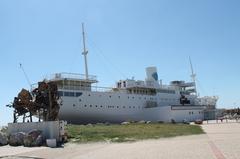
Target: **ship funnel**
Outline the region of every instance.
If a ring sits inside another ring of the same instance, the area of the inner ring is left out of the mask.
[[[155,67],[147,67],[146,69],[147,81],[158,81],[158,79],[157,68]]]

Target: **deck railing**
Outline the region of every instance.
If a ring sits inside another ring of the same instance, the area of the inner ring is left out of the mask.
[[[46,76],[45,77],[44,79],[49,80],[65,79],[69,79],[82,80],[86,80],[97,81],[97,76],[93,75],[88,75],[88,79],[86,79],[86,75],[85,74],[71,73],[63,72],[61,73],[57,73]]]
[[[58,89],[73,90],[83,90],[88,91],[92,90],[90,91],[101,92],[107,92],[112,91],[114,90],[110,87],[103,87],[93,86],[89,87],[85,86],[86,87],[82,86],[74,86],[65,85],[61,86],[58,86]]]

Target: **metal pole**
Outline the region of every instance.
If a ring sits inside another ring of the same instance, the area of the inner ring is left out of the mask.
[[[197,95],[197,91],[196,82],[196,74],[194,72],[192,62],[190,56],[189,59],[191,70],[191,76],[194,83],[194,87],[196,95]]]
[[[87,80],[88,78],[88,70],[87,59],[87,55],[88,51],[86,50],[85,39],[84,24],[85,23],[82,23],[82,27],[83,41],[83,53],[82,54],[84,55],[85,67],[85,74]]]

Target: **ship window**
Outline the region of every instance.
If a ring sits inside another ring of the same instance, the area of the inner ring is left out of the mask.
[[[64,92],[64,96],[69,96],[69,92]]]
[[[81,102],[81,99],[79,99],[79,102]]]
[[[111,98],[111,94],[109,97]]]
[[[102,105],[99,107],[104,107]]]
[[[120,98],[120,96],[117,97]]]
[[[83,105],[86,107],[87,107],[87,105]]]
[[[129,95],[128,98],[129,100]]]
[[[125,106],[122,107],[125,108]]]
[[[131,106],[128,107],[131,108]]]
[[[116,107],[119,108],[119,106]]]
[[[92,96],[90,94],[87,96]]]
[[[97,105],[94,106],[97,107]]]
[[[76,92],[76,97],[78,97],[82,95],[82,92]]]
[[[135,106],[132,107],[135,108]]]
[[[64,92],[64,96],[74,96],[74,92]]]
[[[74,107],[77,105],[73,104],[73,108]]]
[[[63,92],[62,91],[58,91],[58,94],[59,96],[63,96]]]
[[[92,107],[92,105],[89,106]]]
[[[134,97],[131,98],[134,99]]]
[[[189,112],[189,116],[191,113],[192,112]]]

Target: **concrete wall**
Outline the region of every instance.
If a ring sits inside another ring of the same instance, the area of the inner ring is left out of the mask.
[[[62,135],[64,135],[64,129],[65,123],[62,121],[49,121],[45,122],[36,122],[18,123],[8,123],[8,133],[10,134],[18,132],[23,132],[27,133],[32,130],[34,129],[41,130],[46,138],[47,139],[55,139],[60,142],[62,141]]]

